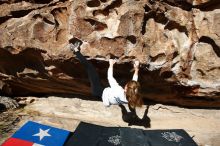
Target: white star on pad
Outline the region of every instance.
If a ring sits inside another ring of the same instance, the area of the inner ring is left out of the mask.
[[[39,133],[32,135],[35,136],[39,136],[40,140],[40,141],[46,136],[52,136],[49,134],[48,133],[50,129],[44,130],[43,131],[40,127],[39,131],[40,129]]]

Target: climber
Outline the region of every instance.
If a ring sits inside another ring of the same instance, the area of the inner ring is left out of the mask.
[[[121,87],[117,82],[113,76],[113,67],[116,62],[117,61],[113,59],[109,59],[109,66],[107,74],[107,76],[110,87],[104,88],[101,84],[99,76],[96,71],[92,64],[88,61],[86,59],[80,52],[80,46],[82,43],[81,41],[75,38],[74,38],[70,40],[69,41],[70,48],[76,55],[76,56],[86,69],[90,82],[92,91],[92,95],[98,97],[102,98],[103,103],[105,106],[109,106],[113,104],[120,105],[118,104],[128,103],[130,107],[134,108],[136,107],[140,107],[143,103],[142,99],[139,94],[140,86],[138,82],[137,83],[138,77],[139,65],[139,61],[135,61],[134,66],[134,72],[133,79],[126,84],[124,88]]]

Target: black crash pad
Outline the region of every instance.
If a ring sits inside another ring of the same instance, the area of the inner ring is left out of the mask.
[[[181,129],[158,130],[147,130],[125,127],[106,127],[87,123],[81,122],[76,129],[72,134],[67,140],[64,146],[198,146],[193,140],[187,133],[187,132]]]

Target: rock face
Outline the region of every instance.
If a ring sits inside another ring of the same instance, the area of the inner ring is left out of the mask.
[[[187,106],[214,107],[220,107],[220,2],[217,0],[180,0],[182,1],[168,0],[161,1],[153,0],[82,0],[24,0],[2,0],[0,4],[0,83],[1,94],[15,96],[23,96],[45,94],[75,94],[90,95],[90,86],[85,71],[73,54],[68,48],[68,40],[75,37],[80,39],[83,43],[81,50],[82,54],[91,59],[101,77],[103,84],[107,86],[106,74],[108,66],[108,58],[111,56],[119,59],[119,64],[115,66],[115,78],[123,85],[126,81],[131,79],[132,75],[130,71],[132,68],[131,62],[136,59],[141,61],[140,80],[143,89],[142,93],[144,98],[158,102],[172,104]]]

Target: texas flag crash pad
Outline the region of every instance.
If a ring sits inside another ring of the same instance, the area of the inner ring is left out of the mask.
[[[63,146],[63,145],[70,133],[70,131],[68,131],[45,125],[31,121],[29,121],[26,123],[18,130],[8,139],[1,145],[4,146]]]

